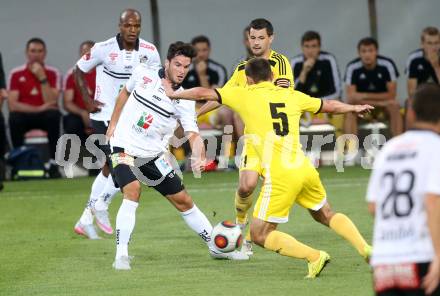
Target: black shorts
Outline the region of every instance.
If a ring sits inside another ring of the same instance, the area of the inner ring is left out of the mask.
[[[101,121],[91,120],[91,126],[94,130],[94,134],[101,135],[105,135],[107,131],[109,121]],[[107,141],[105,144],[101,144],[97,141],[96,140],[95,145],[102,151],[103,151],[106,156],[106,162],[110,167],[111,162],[110,157],[111,151],[110,146]]]
[[[377,296],[425,296],[424,290],[421,287],[422,280],[427,273],[430,263],[411,263],[407,264],[386,265],[374,267],[373,272],[374,289]],[[430,295],[435,296],[440,296],[440,287],[437,287],[435,291]]]
[[[154,158],[148,159],[133,157],[124,153],[124,148],[113,147],[112,157],[113,171],[112,175],[116,186],[122,189],[128,184],[136,180],[156,190],[164,196],[175,194],[185,189],[181,179],[164,158],[162,154]]]

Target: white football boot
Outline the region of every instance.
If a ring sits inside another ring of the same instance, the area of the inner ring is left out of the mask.
[[[132,258],[129,256],[122,256],[120,257],[115,259],[115,260],[112,265],[115,270],[131,270],[130,262]]]

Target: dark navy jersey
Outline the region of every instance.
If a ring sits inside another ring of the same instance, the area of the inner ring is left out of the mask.
[[[333,99],[340,98],[341,94],[341,84],[339,71],[335,57],[331,54],[325,51],[321,51],[316,62],[308,74],[304,84],[299,81],[299,77],[304,65],[305,58],[303,54],[295,56],[291,61],[292,68],[294,77],[296,78],[295,83],[295,89],[314,97],[325,99]]]
[[[438,84],[440,83],[434,69],[429,61],[425,58],[423,49],[419,49],[412,52],[409,56],[407,62],[405,71],[408,79],[416,79],[418,84],[429,82],[433,82]]]
[[[398,69],[393,61],[389,58],[378,55],[377,58],[377,62],[375,68],[371,69],[366,69],[362,63],[359,57],[348,63],[345,74],[345,84],[350,85],[355,85],[358,92],[362,92],[379,93],[388,91],[387,86],[388,82],[396,81],[399,75]]]

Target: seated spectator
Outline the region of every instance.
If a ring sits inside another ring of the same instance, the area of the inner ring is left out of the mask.
[[[395,63],[389,58],[378,55],[378,42],[373,38],[368,37],[360,40],[357,46],[359,57],[348,63],[345,75],[346,92],[348,104],[370,104],[386,112],[390,120],[390,129],[393,136],[399,135],[402,131],[403,125],[399,102],[396,98],[397,78],[399,74]],[[356,115],[351,114],[347,114],[345,122],[345,132],[349,134],[358,134],[358,120]]]
[[[406,72],[408,80],[407,83],[408,97],[412,97],[415,91],[416,87],[420,84],[428,82],[432,82],[440,84],[440,33],[438,29],[434,27],[426,27],[421,34],[421,48],[414,51],[408,57],[406,68]]]
[[[307,31],[302,35],[301,44],[302,54],[297,55],[290,61],[295,79],[295,89],[311,96],[326,99],[340,99],[341,95],[341,84],[339,71],[335,57],[330,53],[321,50],[321,38],[319,33],[314,31]],[[343,126],[343,115],[332,115],[322,114],[314,117],[312,122],[318,123],[329,120],[335,127],[338,132],[342,132]]]
[[[194,59],[189,71],[182,85],[185,88],[200,87],[213,88],[222,87],[226,82],[228,77],[225,67],[219,63],[210,59],[211,47],[210,40],[205,36],[201,35],[193,38],[191,42],[195,49],[196,49],[197,55]],[[207,129],[211,128],[223,130],[224,126],[228,125],[233,126],[234,124],[234,115],[231,109],[222,105],[221,107],[198,117],[198,124],[201,129]],[[216,168],[215,161],[211,160],[207,162],[206,170],[215,170]],[[205,103],[203,102],[196,102],[196,108],[198,109]],[[176,131],[176,135],[183,135],[183,131],[180,128]],[[229,159],[229,149],[225,149],[225,157]],[[176,158],[179,160],[178,154],[182,155],[182,153],[175,151]]]
[[[200,35],[202,36],[197,36],[192,39],[191,43],[197,51],[197,55],[194,59],[193,63],[190,67],[190,69],[182,85],[185,88],[199,87],[214,88],[223,86],[228,78],[225,67],[219,63],[210,59],[210,51],[211,53],[210,41],[206,36]],[[199,117],[198,122],[201,128],[206,127],[213,127],[221,130],[225,125],[232,124],[233,113],[228,107],[222,107],[220,109],[214,110]],[[197,103],[197,107],[203,106],[203,103]]]
[[[57,141],[60,134],[60,114],[57,103],[60,79],[58,70],[52,67],[45,65],[46,49],[45,42],[39,38],[31,38],[26,45],[26,51],[27,63],[12,70],[10,74],[8,103],[10,112],[9,121],[12,143],[15,148],[23,145],[24,141],[24,136],[27,131],[34,129],[40,129],[44,130],[48,133],[49,147],[50,149],[49,174],[53,179],[61,176],[55,161],[55,156]]]
[[[4,158],[6,150],[7,143],[6,138],[6,131],[2,109],[4,100],[7,99],[7,94],[5,80],[5,76],[3,66],[1,53],[0,55],[0,190],[4,189],[3,188],[3,182],[5,175],[5,160]]]
[[[89,112],[87,111],[80,91],[76,84],[74,77],[74,66],[66,74],[64,86],[64,95],[63,99],[64,103],[64,107],[68,114],[63,117],[64,131],[67,134],[75,134],[79,136],[84,145],[86,138],[91,132]],[[96,81],[95,82],[96,75],[96,71],[94,70],[84,75],[87,83],[87,89],[91,98],[95,97],[94,96]],[[80,57],[88,53],[94,45],[93,41],[88,40],[81,43],[79,54]]]

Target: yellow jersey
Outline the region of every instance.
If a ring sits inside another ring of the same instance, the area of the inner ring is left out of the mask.
[[[289,168],[301,166],[305,157],[301,147],[300,140],[299,123],[302,113],[307,111],[315,113],[319,113],[322,107],[322,99],[314,98],[295,90],[278,87],[267,81],[245,87],[224,87],[216,90],[219,96],[221,103],[228,106],[238,113],[246,125],[247,133],[247,140],[254,148],[261,162],[261,168],[266,168],[274,163]]]
[[[271,50],[271,52],[268,60],[270,64],[273,73],[274,79],[273,83],[279,86],[288,88],[294,86],[294,80],[291,66],[288,59],[283,55]],[[241,86],[243,87],[247,85],[247,81],[245,73],[245,68],[247,61],[241,61],[237,66],[228,82],[224,86]]]

